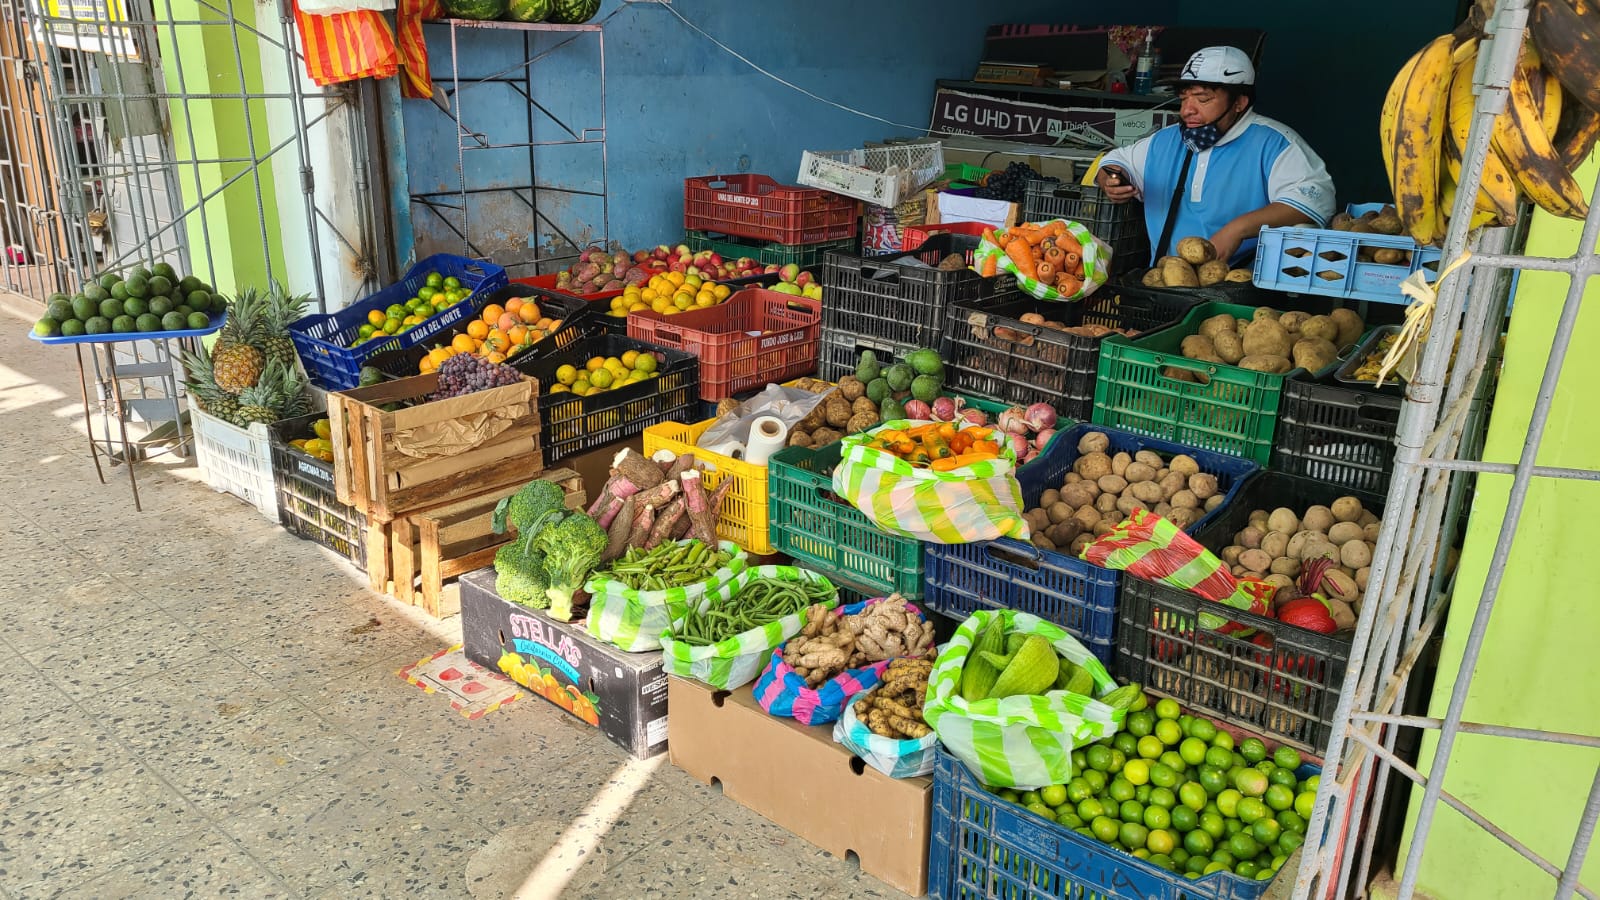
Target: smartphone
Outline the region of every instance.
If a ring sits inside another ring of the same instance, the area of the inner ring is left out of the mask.
[[[1113,166],[1102,167],[1106,173],[1108,185],[1122,185],[1126,184],[1126,174],[1121,168]]]

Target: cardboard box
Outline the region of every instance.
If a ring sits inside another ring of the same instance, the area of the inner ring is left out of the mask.
[[[661,652],[627,653],[591,637],[582,625],[557,622],[545,615],[502,599],[494,591],[495,574],[492,566],[460,577],[463,645],[468,659],[507,674],[528,689],[598,729],[624,750],[643,760],[667,750],[667,678],[662,670]],[[502,656],[507,653],[516,654],[518,662],[501,669]]]
[[[992,199],[984,199],[956,193],[929,190],[928,195],[928,209],[925,225],[960,222],[979,222],[997,229],[1009,228],[1018,223],[1022,204]]]
[[[760,707],[748,686],[734,692],[714,691],[702,683],[671,677],[668,694],[674,717],[674,738],[670,748],[670,762],[706,784],[720,782],[724,794],[841,859],[853,852],[862,870],[913,896],[925,893],[930,832],[931,780],[928,776],[895,780],[866,765],[832,739],[832,725],[804,726],[792,719],[771,716]]]

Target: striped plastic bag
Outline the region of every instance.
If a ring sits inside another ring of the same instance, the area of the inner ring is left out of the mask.
[[[585,629],[594,637],[630,652],[650,651],[661,648],[660,635],[670,629],[672,622],[685,614],[691,602],[699,601],[710,591],[727,585],[748,565],[747,553],[731,542],[721,541],[718,548],[734,555],[729,563],[705,580],[694,584],[662,591],[643,591],[630,588],[602,572],[593,573],[583,588],[592,596]]]
[[[1080,223],[1066,220],[1054,220],[1034,224],[1045,225],[1060,222],[1081,247],[1080,255],[1083,268],[1079,289],[1070,293],[1064,293],[1046,281],[1022,274],[1004,248],[1005,231],[993,233],[1000,244],[983,238],[974,254],[975,260],[974,267],[983,273],[986,261],[994,260],[997,271],[1013,274],[1020,288],[1039,299],[1056,302],[1071,302],[1085,300],[1109,279],[1112,255],[1111,248]]]
[[[772,651],[804,627],[805,608],[797,612],[709,645],[692,645],[672,637],[682,625],[682,616],[674,619],[672,627],[660,635],[664,670],[669,674],[696,679],[716,689],[731,690],[747,684],[758,676]],[[798,581],[810,581],[833,587],[832,583],[820,574],[791,566],[768,565],[745,569],[731,581],[710,590],[699,601],[698,607],[702,612],[711,605],[723,603],[733,598],[749,583],[757,578],[773,578]],[[838,604],[836,590],[834,597],[823,604],[831,609]]]
[[[1091,673],[1097,695],[1103,696],[1117,687],[1111,676],[1095,656],[1061,627],[1030,614],[1006,609],[974,612],[959,628],[934,661],[923,716],[947,749],[967,765],[987,786],[1032,789],[1068,781],[1072,775],[1071,750],[1120,731],[1126,712],[1089,697],[1056,690],[1043,695],[1021,695],[968,702],[958,694],[962,668],[976,638],[996,616],[1001,617],[1007,633],[1019,631],[1048,638],[1059,654]]]
[[[851,751],[868,765],[893,778],[908,778],[930,773],[933,768],[938,735],[934,733],[915,739],[896,739],[876,734],[857,718],[853,703],[848,703],[834,727],[833,739]]]
[[[782,648],[775,648],[755,685],[754,694],[757,701],[769,714],[782,717],[791,717],[807,725],[825,724],[837,721],[852,697],[877,686],[890,659],[843,671],[814,688],[783,659]],[[854,615],[863,611],[871,604],[882,602],[884,598],[876,598],[835,609],[834,615]],[[907,610],[916,613],[921,621],[926,621],[918,607],[907,603]]]
[[[394,34],[386,17],[376,10],[362,9],[328,15],[315,15],[295,7],[295,20],[307,74],[317,85],[322,86],[368,77],[387,78],[396,74],[399,64]]]
[[[1004,446],[1000,457],[943,473],[915,466],[893,454],[866,446],[871,435],[882,429],[907,429],[923,423],[896,419],[866,432],[847,436],[841,440],[841,459],[833,474],[833,491],[860,510],[877,528],[890,534],[944,544],[957,544],[992,540],[1003,537],[1028,539],[1030,530],[1023,516],[1022,490],[1015,476],[1016,460],[1014,449]]]

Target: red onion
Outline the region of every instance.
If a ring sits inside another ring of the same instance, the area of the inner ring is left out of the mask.
[[[1030,443],[1027,435],[1013,433],[1009,435],[1012,448],[1020,458],[1026,451],[1030,449]]]
[[[1058,416],[1055,410],[1046,403],[1036,403],[1029,406],[1023,413],[1028,426],[1034,430],[1041,430],[1054,427],[1057,423]]]
[[[1003,431],[1013,435],[1022,435],[1031,429],[1027,418],[1027,410],[1019,406],[1013,406],[1000,413],[997,420],[998,427]]]
[[[957,408],[955,400],[949,397],[938,397],[931,405],[931,410],[934,418],[946,422],[952,421],[956,418]]]
[[[933,418],[933,412],[929,404],[924,401],[914,399],[904,403],[904,411],[908,419],[925,421]]]
[[[976,425],[980,426],[987,425],[987,416],[982,410],[974,408],[967,408],[960,411],[959,417],[971,425]]]

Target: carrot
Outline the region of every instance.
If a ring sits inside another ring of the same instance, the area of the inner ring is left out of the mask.
[[[1020,274],[1030,278],[1035,277],[1036,267],[1031,245],[1023,238],[1017,237],[1010,240],[1005,247],[1005,252],[1011,259]]]
[[[1052,246],[1045,250],[1044,258],[1058,269],[1062,267],[1065,254],[1063,250],[1056,246]]]
[[[995,232],[992,229],[986,228],[982,231],[981,239],[997,247],[1002,246],[1001,240],[997,237]]]
[[[998,274],[998,255],[990,255],[984,259],[980,273],[981,277],[992,277]]]
[[[1038,263],[1036,269],[1036,278],[1046,283],[1050,283],[1057,272],[1057,268],[1050,261],[1046,260]]]
[[[1075,294],[1082,289],[1083,283],[1081,280],[1070,275],[1062,275],[1056,283],[1056,290],[1060,293],[1067,295]]]
[[[1068,232],[1064,232],[1056,237],[1056,245],[1064,251],[1068,253],[1077,253],[1081,258],[1082,250],[1082,245],[1075,237]]]

